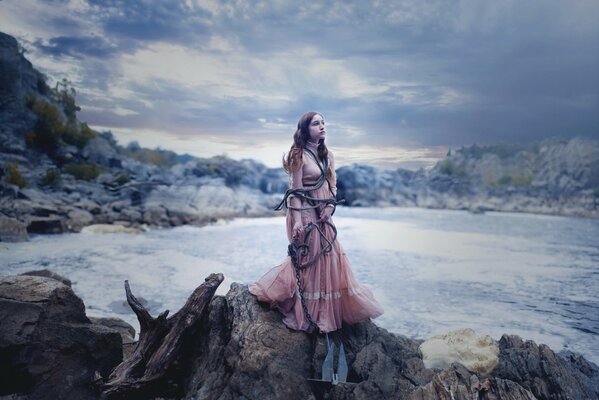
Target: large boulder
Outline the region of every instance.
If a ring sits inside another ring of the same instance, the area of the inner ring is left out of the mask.
[[[75,295],[70,287],[52,278],[33,276],[11,276],[0,278],[0,360],[0,395],[22,394],[29,399],[99,399],[99,392],[93,383],[95,379],[107,376],[113,367],[119,363],[122,357],[122,346],[120,333],[103,326],[92,324],[85,314],[85,308],[80,298]]]
[[[348,384],[335,385],[307,381],[306,378],[319,377],[326,351],[324,336],[289,330],[285,327],[278,312],[258,303],[244,285],[233,284],[226,297],[215,296],[200,331],[194,349],[189,349],[188,362],[181,362],[188,376],[183,393],[186,399],[324,399],[499,399],[508,400],[531,399],[583,399],[598,398],[599,369],[579,356],[560,357],[543,345],[537,346],[530,342],[523,343],[518,337],[503,337],[499,344],[499,365],[491,372],[487,368],[483,373],[471,372],[457,361],[443,368],[426,368],[419,352],[420,341],[391,333],[369,322],[344,327],[341,331],[330,335],[332,341],[344,343],[349,370]]]
[[[234,284],[226,298],[217,297],[212,301],[206,327],[199,337],[196,350],[197,356],[193,358],[192,370],[186,398],[221,399],[245,398],[250,399],[298,398],[305,399],[314,398],[312,392],[306,383],[305,378],[312,375],[310,367],[314,344],[309,336],[301,332],[292,332],[285,327],[276,313],[264,312],[261,307],[251,296],[245,287]]]
[[[89,162],[93,162],[102,165],[121,167],[121,160],[122,156],[118,154],[117,149],[112,145],[108,139],[101,135],[97,135],[96,137],[92,138],[82,150],[82,156]]]
[[[67,231],[66,223],[64,217],[57,215],[51,215],[46,217],[39,217],[35,216],[29,218],[27,228],[28,233],[41,234],[50,234],[63,233]]]
[[[599,399],[599,370],[596,365],[590,363],[579,355],[569,354],[562,356],[556,354],[547,346],[543,344],[538,345],[532,341],[525,341],[514,335],[504,335],[499,342],[500,353],[499,364],[494,373],[498,377],[518,382],[533,393],[536,398],[557,400],[562,399]]]
[[[92,224],[94,220],[93,215],[88,211],[82,209],[74,208],[68,212],[68,218],[65,223],[69,231],[79,232],[85,227]]]
[[[136,334],[135,328],[126,322],[119,318],[109,317],[91,317],[89,318],[92,323],[104,326],[116,331],[120,334],[124,344],[134,343],[135,334]]]
[[[70,287],[72,287],[72,283],[69,278],[64,277],[59,274],[47,269],[44,269],[40,270],[36,270],[28,271],[20,275],[31,276],[37,276],[51,278],[56,280]]]

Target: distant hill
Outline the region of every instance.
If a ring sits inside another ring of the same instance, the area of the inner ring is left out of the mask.
[[[470,146],[451,151],[429,171],[420,170],[416,172],[399,169],[395,171],[381,171],[374,168],[358,165],[340,168],[338,172],[340,194],[347,199],[348,204],[364,206],[383,205],[413,206],[417,207],[463,209],[478,212],[494,210],[599,217],[599,141],[583,138],[551,139],[527,145],[514,145]]]

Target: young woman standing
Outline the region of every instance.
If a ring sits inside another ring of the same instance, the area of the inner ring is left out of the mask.
[[[337,240],[337,231],[332,218],[336,205],[336,181],[334,157],[325,144],[326,131],[324,118],[320,113],[308,112],[299,119],[291,148],[282,164],[289,175],[290,187],[279,207],[287,206],[287,233],[290,244],[290,254],[283,263],[271,269],[248,289],[261,301],[267,302],[282,313],[284,323],[291,329],[309,331],[331,332],[340,329],[343,323],[351,324],[381,315],[383,311],[369,289],[359,284],[353,275],[348,258]]]

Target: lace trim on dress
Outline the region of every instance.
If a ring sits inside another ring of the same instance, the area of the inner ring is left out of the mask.
[[[363,292],[363,288],[348,288],[343,290],[328,293],[324,291],[316,292],[303,292],[305,299],[312,300],[324,299],[325,300],[338,299],[344,296],[353,296],[359,294]]]

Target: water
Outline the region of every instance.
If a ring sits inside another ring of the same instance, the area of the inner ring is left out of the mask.
[[[335,217],[340,242],[346,251],[358,280],[370,287],[385,309],[385,314],[374,322],[394,332],[417,338],[425,338],[463,327],[471,327],[479,334],[488,334],[498,340],[505,332],[551,346],[556,351],[567,349],[581,353],[589,360],[599,364],[599,300],[596,295],[599,284],[599,220],[504,213],[474,215],[466,212],[396,208],[340,208]],[[241,219],[200,228],[187,226],[172,229],[151,231],[141,235],[84,233],[33,237],[26,243],[0,244],[1,274],[15,274],[34,269],[48,268],[72,279],[75,292],[86,302],[88,316],[119,316],[138,328],[135,317],[124,303],[123,280],[129,279],[134,294],[148,299],[151,313],[155,315],[167,308],[173,313],[182,306],[191,292],[212,272],[223,272],[226,278],[216,294],[225,294],[231,282],[250,283],[284,259],[287,245],[283,218]]]

